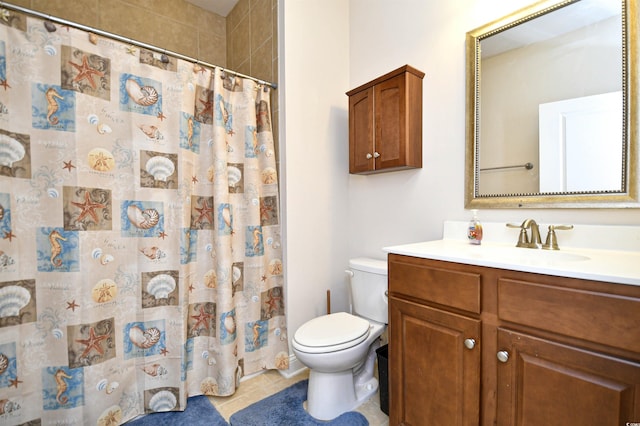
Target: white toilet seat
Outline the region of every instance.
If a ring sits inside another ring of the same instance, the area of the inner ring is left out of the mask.
[[[299,327],[294,336],[292,343],[297,350],[308,353],[325,353],[338,351],[353,347],[367,339],[370,329],[370,322],[364,319],[344,312],[333,313],[312,319]]]

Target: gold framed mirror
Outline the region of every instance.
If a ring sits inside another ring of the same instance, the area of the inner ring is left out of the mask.
[[[545,0],[468,32],[466,36],[466,115],[465,208],[615,208],[640,207],[638,128],[638,88],[640,80],[638,65],[638,0]]]

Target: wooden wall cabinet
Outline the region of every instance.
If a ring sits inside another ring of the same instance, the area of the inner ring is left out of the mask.
[[[640,287],[497,269],[389,254],[389,359],[390,425],[543,425],[548,426],[573,424],[618,426],[640,421]]]
[[[355,174],[362,174],[422,167],[422,81],[424,73],[410,66],[406,65],[348,92],[349,100],[349,172]]]

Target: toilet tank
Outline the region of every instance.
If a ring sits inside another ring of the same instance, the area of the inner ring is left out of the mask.
[[[356,258],[349,260],[350,284],[353,308],[353,314],[381,323],[388,324],[388,301],[387,292],[388,288],[387,273],[387,261],[368,258]]]

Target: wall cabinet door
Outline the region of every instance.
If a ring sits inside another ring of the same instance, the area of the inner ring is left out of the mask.
[[[497,424],[506,426],[525,425],[565,426],[573,424],[578,425],[619,426],[631,422],[640,422],[640,364],[562,344],[505,329],[498,328],[498,350],[500,354],[497,369],[498,383],[497,396]]]
[[[404,74],[380,83],[374,87],[375,111],[375,147],[374,160],[376,169],[394,168],[404,165],[407,148],[406,140],[407,128],[404,118],[406,114],[406,80]]]
[[[389,363],[390,367],[390,425],[440,425],[457,426],[478,424],[480,391],[481,330],[480,321],[426,306],[392,296],[389,301],[390,329]]]
[[[349,125],[350,143],[349,147],[350,169],[350,173],[360,173],[373,171],[375,163],[373,158],[374,146],[374,133],[373,108],[374,92],[373,88],[360,91],[349,98]]]

